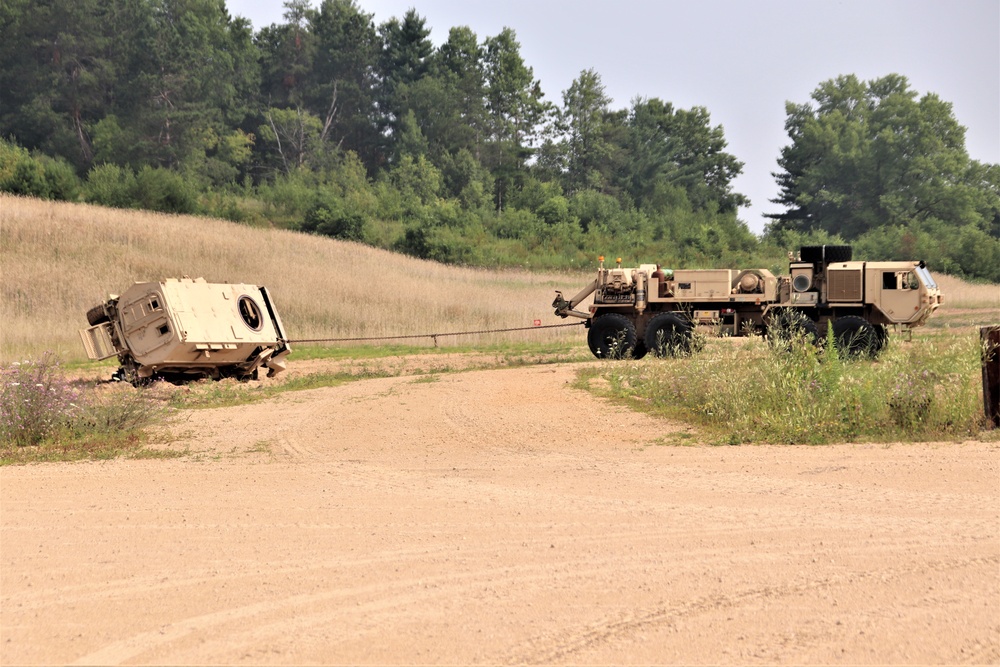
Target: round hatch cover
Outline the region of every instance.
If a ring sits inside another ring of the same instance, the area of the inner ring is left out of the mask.
[[[256,302],[251,297],[244,295],[239,298],[238,303],[238,311],[244,323],[253,331],[260,331],[263,325],[263,321],[260,308]]]

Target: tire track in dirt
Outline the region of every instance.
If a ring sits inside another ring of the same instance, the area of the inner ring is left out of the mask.
[[[737,593],[705,596],[675,605],[639,610],[613,618],[603,619],[598,622],[555,637],[543,634],[530,639],[500,661],[505,664],[548,664],[563,663],[600,645],[610,644],[626,635],[640,631],[650,626],[668,625],[704,612],[746,606],[762,599],[774,600],[812,591],[859,584],[878,585],[896,581],[905,576],[962,569],[974,566],[1000,566],[1000,557],[988,557],[932,562],[909,568],[892,568],[875,573],[863,573],[783,585],[744,590]],[[804,647],[799,643],[797,651]]]
[[[707,448],[651,446],[664,433],[680,427],[614,407],[570,387],[576,365],[377,379],[284,395],[257,405],[192,412],[182,429],[194,455],[180,460],[24,467],[1,470],[4,587],[0,594],[0,633],[5,663],[354,663],[665,662],[678,646],[688,647],[674,662],[952,662],[993,655],[1000,645],[996,626],[982,620],[1000,612],[998,450],[986,444],[955,445]],[[857,631],[882,631],[875,659]],[[924,653],[907,657],[907,634],[915,628]]]

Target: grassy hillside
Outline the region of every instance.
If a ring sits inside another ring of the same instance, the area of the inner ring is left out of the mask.
[[[85,310],[133,283],[187,275],[220,282],[243,282],[269,286],[273,293],[290,339],[406,335],[530,326],[536,318],[544,324],[564,324],[549,308],[555,288],[571,295],[586,284],[591,274],[551,274],[457,268],[420,260],[361,245],[281,230],[258,229],[224,221],[53,202],[0,195],[0,361],[9,361],[51,350],[67,361],[85,358],[76,330],[86,327]],[[965,326],[1000,322],[1000,285],[972,285],[948,276],[938,276],[947,303],[930,322],[930,327]],[[488,344],[509,341],[585,340],[581,328],[569,328],[441,339],[441,345]],[[406,342],[432,345],[427,338]]]
[[[536,318],[547,324],[565,324],[549,307],[556,288],[576,292],[590,276],[487,271],[446,266],[356,244],[281,230],[256,229],[230,222],[54,202],[0,195],[0,362],[53,350],[66,361],[86,358],[76,331],[87,326],[85,310],[134,283],[173,277],[202,277],[211,282],[242,282],[269,286],[290,338],[389,336],[531,326]],[[442,345],[495,343],[502,341],[584,340],[580,328],[566,328],[497,335],[441,339]],[[407,343],[432,344],[430,340],[420,339]]]

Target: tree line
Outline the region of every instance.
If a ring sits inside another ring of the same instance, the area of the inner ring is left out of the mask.
[[[761,239],[753,235],[737,213],[749,201],[731,186],[744,165],[728,151],[723,129],[703,106],[683,110],[660,98],[635,97],[626,108],[614,109],[598,72],[584,69],[557,101],[547,99],[511,28],[482,38],[467,27],[453,27],[438,47],[416,9],[378,24],[355,0],[286,0],[283,22],[254,31],[246,19],[229,15],[224,0],[9,0],[0,6],[0,190],[119,206],[215,215],[252,224],[273,224],[378,245],[422,257],[463,264],[549,268],[589,265],[597,253],[684,266],[779,262],[785,251],[803,243],[850,242],[871,258],[924,258],[937,270],[1000,281],[1000,177],[997,166],[976,163],[965,152],[964,133],[948,104],[930,93],[919,98],[902,75],[865,83],[850,75],[820,84],[809,103],[787,105],[789,144],[780,151],[777,208]]]

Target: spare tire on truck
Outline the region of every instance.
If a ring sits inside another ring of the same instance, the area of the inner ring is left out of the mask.
[[[91,308],[87,311],[86,316],[88,323],[93,326],[109,321],[104,305],[102,304]]]
[[[822,245],[818,246],[803,246],[800,250],[801,261],[815,264],[844,262],[851,261],[853,256],[853,248],[849,245]]]

